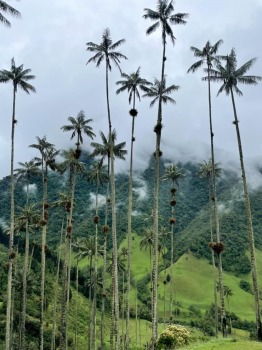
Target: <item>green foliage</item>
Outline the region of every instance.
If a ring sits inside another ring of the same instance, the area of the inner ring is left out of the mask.
[[[172,350],[179,346],[188,344],[190,340],[190,332],[184,327],[177,325],[170,325],[162,332],[161,333],[157,341],[157,349],[162,350],[160,349],[168,350]]]
[[[240,288],[247,292],[248,293],[253,294],[252,288],[250,282],[244,280],[240,280],[239,284]]]

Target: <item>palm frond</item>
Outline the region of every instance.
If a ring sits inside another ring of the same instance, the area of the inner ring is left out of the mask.
[[[145,8],[144,11],[146,12],[143,16],[143,18],[153,20],[159,20],[160,18],[159,13],[156,11],[152,10],[148,8]]]
[[[152,25],[146,30],[146,34],[149,35],[156,31],[156,29],[160,26],[160,22],[159,21],[157,22]]]
[[[195,62],[187,71],[187,73],[191,72],[194,73],[198,68],[202,67],[205,62],[203,58],[202,60]]]

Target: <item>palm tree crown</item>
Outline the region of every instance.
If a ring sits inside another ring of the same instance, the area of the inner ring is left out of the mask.
[[[91,146],[95,148],[91,155],[92,156],[96,157],[97,156],[102,156],[103,160],[107,157],[109,158],[111,153],[110,150],[110,134],[107,139],[104,133],[100,131],[100,135],[102,140],[102,144],[94,142],[91,142]],[[111,137],[112,137],[113,145],[113,151],[114,157],[124,160],[125,160],[125,156],[127,153],[127,151],[123,149],[126,145],[126,142],[122,142],[118,144],[114,143],[116,142],[117,135],[115,129],[113,129]]]
[[[86,167],[85,163],[81,162],[75,155],[75,151],[72,149],[68,149],[70,150],[63,150],[61,154],[64,159],[64,161],[60,164],[58,169],[59,169],[62,174],[68,170],[73,172],[73,168],[77,173],[85,173],[86,171]]]
[[[164,78],[162,83],[161,85],[161,81],[155,78],[153,87],[147,88],[146,89],[146,93],[142,96],[145,97],[153,98],[153,99],[150,104],[150,107],[153,107],[156,101],[158,101],[161,94],[161,99],[164,104],[166,104],[169,102],[174,104],[176,103],[174,99],[169,96],[168,95],[175,91],[176,91],[181,87],[174,85],[172,85],[168,87],[166,87],[166,79]]]
[[[152,33],[161,25],[162,29],[162,39],[165,43],[167,34],[169,36],[173,44],[175,43],[175,37],[172,30],[171,25],[174,24],[186,24],[185,19],[190,15],[186,13],[179,13],[173,14],[174,8],[172,0],[170,2],[166,0],[158,0],[157,7],[156,11],[146,8],[144,9],[145,13],[144,18],[149,19],[156,22],[148,28],[146,32],[149,36]]]
[[[81,110],[78,114],[76,118],[70,116],[69,115],[68,120],[71,124],[72,125],[65,125],[60,128],[64,131],[72,131],[71,140],[76,136],[77,136],[77,142],[76,144],[78,148],[83,142],[83,140],[82,133],[86,134],[89,137],[93,139],[95,135],[92,128],[88,124],[94,120],[92,119],[85,119],[85,115],[83,110]]]
[[[92,184],[101,185],[101,186],[108,182],[109,180],[108,174],[106,168],[107,167],[103,165],[102,161],[98,161],[93,163],[91,169],[87,172],[86,177],[88,182]]]
[[[234,49],[232,49],[229,55],[223,58],[227,61],[224,67],[220,62],[215,69],[210,69],[210,80],[217,82],[222,82],[222,85],[217,93],[225,92],[228,96],[231,92],[231,90],[236,92],[240,97],[242,94],[241,90],[237,87],[238,83],[249,85],[255,85],[262,80],[262,76],[246,75],[244,74],[252,67],[256,60],[256,58],[253,58],[245,63],[241,67],[237,68],[237,63],[236,54]],[[209,78],[204,76],[203,80],[207,80]]]
[[[178,179],[185,176],[182,168],[179,168],[177,165],[173,164],[169,166],[165,169],[165,172],[163,176],[162,175],[162,180],[170,180],[178,185]]]
[[[106,59],[106,64],[109,69],[110,71],[112,67],[111,68],[110,60],[112,60],[115,65],[119,68],[119,69],[121,73],[120,64],[120,60],[123,59],[127,59],[127,57],[119,52],[117,51],[113,51],[116,49],[125,42],[125,39],[118,40],[117,42],[113,43],[110,35],[110,31],[107,27],[103,33],[102,37],[102,41],[100,44],[96,44],[92,42],[90,42],[86,43],[87,47],[87,51],[94,52],[95,54],[94,56],[90,58],[87,62],[87,64],[91,62],[95,62],[97,67],[99,67],[102,61]]]
[[[3,13],[7,13],[15,17],[19,17],[21,16],[20,12],[11,6],[9,5],[4,1],[0,1],[0,22],[6,26],[9,27],[11,26],[11,23],[4,17]]]
[[[205,63],[207,63],[207,65],[210,69],[212,67],[213,63],[218,64],[219,64],[219,56],[216,56],[218,49],[223,42],[223,40],[219,40],[213,45],[211,45],[210,41],[207,41],[207,42],[202,50],[199,49],[195,47],[190,47],[191,51],[193,51],[195,57],[201,58],[200,59],[200,60],[196,62],[189,68],[187,72],[191,72],[193,73]]]
[[[212,164],[212,160],[211,159],[207,162],[208,161],[203,161],[203,162],[199,164],[199,168],[198,175],[202,178],[207,178],[211,177],[213,168]],[[215,175],[216,177],[220,177],[222,172],[222,168],[219,167],[219,163],[215,163],[214,166],[215,171]]]
[[[19,87],[28,94],[31,92],[36,92],[36,89],[32,85],[27,82],[35,78],[35,76],[30,74],[31,73],[31,69],[24,69],[23,65],[17,66],[16,67],[14,58],[12,58],[11,63],[11,69],[10,71],[6,70],[0,70],[0,82],[5,83],[12,81],[13,83],[14,89],[16,93],[17,91],[18,86]]]
[[[140,77],[140,67],[139,67],[136,72],[134,72],[129,75],[125,73],[122,73],[121,77],[125,79],[123,80],[117,81],[116,84],[121,86],[118,90],[117,88],[116,94],[126,91],[129,93],[129,104],[131,104],[132,98],[134,99],[136,96],[140,102],[140,98],[139,89],[146,91],[146,86],[152,85],[152,83],[147,81],[147,80]]]
[[[23,163],[21,162],[17,163],[20,165],[20,168],[14,169],[15,174],[16,172],[17,181],[21,178],[26,178],[28,181],[33,177],[41,174],[39,169],[34,160],[31,160],[31,161]]]

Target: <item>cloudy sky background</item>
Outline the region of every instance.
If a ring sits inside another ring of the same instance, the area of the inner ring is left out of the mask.
[[[110,29],[113,42],[125,38],[127,42],[118,49],[129,58],[121,64],[123,72],[130,73],[141,67],[141,76],[151,81],[160,77],[162,46],[160,30],[148,37],[145,33],[151,22],[142,18],[145,8],[156,8],[156,0],[73,0],[23,0],[8,2],[21,12],[22,19],[9,18],[12,23],[11,29],[1,26],[0,54],[1,60],[0,69],[10,69],[10,61],[13,56],[17,65],[24,64],[24,68],[31,68],[36,77],[33,83],[37,90],[36,94],[27,95],[18,90],[16,118],[18,122],[15,132],[15,162],[25,162],[38,154],[27,146],[36,142],[36,136],[47,136],[48,141],[55,144],[57,148],[67,148],[74,145],[68,133],[63,133],[59,128],[67,123],[68,116],[76,117],[80,110],[85,110],[86,117],[95,119],[92,125],[97,137],[96,141],[100,142],[99,131],[108,132],[105,96],[105,68],[104,63],[99,69],[93,64],[86,65],[87,60],[92,56],[86,50],[86,42],[100,43],[103,30],[107,27]],[[187,70],[196,60],[190,50],[190,46],[202,48],[209,39],[213,44],[222,38],[224,42],[219,53],[228,54],[233,46],[236,50],[239,66],[255,56],[259,58],[249,74],[262,75],[262,47],[261,43],[262,23],[262,0],[185,0],[178,0],[175,4],[175,12],[183,12],[191,14],[186,26],[172,26],[177,40],[174,48],[168,40],[166,70],[168,85],[175,84],[181,87],[173,96],[177,103],[173,106],[164,107],[162,147],[165,156],[174,161],[201,161],[209,157],[209,137],[207,83],[201,81],[202,71],[192,74],[186,74]],[[261,184],[261,176],[257,170],[262,161],[262,144],[261,140],[262,120],[261,111],[262,83],[256,86],[241,86],[243,97],[237,97],[236,101],[243,143],[244,153],[247,159],[251,182],[256,186]],[[212,84],[215,143],[217,150],[217,159],[223,167],[239,167],[238,154],[231,102],[230,98],[222,95],[215,97],[219,84]],[[157,108],[149,109],[149,99],[144,99],[137,107],[139,113],[136,120],[135,167],[140,169],[146,166],[150,155],[154,152],[155,142],[154,126],[156,122]],[[0,179],[10,173],[10,156],[12,87],[10,83],[0,85]],[[128,94],[115,95],[116,81],[121,79],[120,74],[114,66],[110,78],[110,97],[113,126],[117,131],[119,142],[126,141],[129,149],[131,121],[129,114]],[[118,170],[128,169],[128,162],[118,163]],[[90,149],[90,139],[85,139],[84,148]]]

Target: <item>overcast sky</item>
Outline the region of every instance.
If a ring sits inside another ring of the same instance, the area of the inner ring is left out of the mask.
[[[70,140],[70,134],[60,131],[61,126],[67,124],[68,116],[76,117],[80,110],[85,110],[86,117],[95,119],[92,125],[97,137],[96,141],[100,142],[99,131],[108,132],[105,96],[105,67],[103,63],[99,69],[93,64],[86,65],[87,60],[92,56],[86,50],[86,42],[100,43],[103,31],[107,26],[110,30],[113,42],[125,38],[127,42],[118,49],[129,58],[121,64],[123,72],[130,73],[141,67],[141,76],[151,81],[160,77],[162,46],[160,30],[149,36],[145,34],[147,27],[153,23],[142,18],[145,8],[156,8],[156,0],[73,0],[22,0],[18,2],[10,0],[10,4],[17,8],[22,14],[22,19],[9,18],[12,24],[11,30],[1,25],[0,55],[1,59],[0,69],[10,69],[10,61],[13,56],[17,65],[24,64],[24,68],[31,68],[36,78],[33,83],[37,90],[36,94],[28,95],[18,90],[16,118],[18,122],[15,132],[15,163],[28,161],[37,154],[27,146],[36,142],[36,136],[46,136],[48,141],[55,144],[57,148],[67,148],[74,145]],[[177,0],[175,4],[175,12],[183,12],[191,14],[186,26],[172,26],[177,41],[174,47],[168,40],[166,65],[167,85],[175,84],[180,86],[180,90],[173,95],[177,105],[164,106],[162,148],[165,156],[171,158],[174,162],[191,160],[200,161],[208,157],[210,137],[209,137],[207,83],[201,81],[202,71],[192,74],[187,74],[187,69],[197,60],[189,49],[191,45],[202,49],[208,39],[213,44],[222,38],[224,42],[219,53],[228,54],[233,46],[236,50],[239,66],[254,57],[259,57],[249,74],[262,75],[262,47],[261,43],[262,23],[262,0]],[[240,86],[244,96],[235,98],[236,100],[245,157],[250,159],[250,164],[261,164],[262,144],[261,140],[262,122],[261,110],[262,102],[262,83],[256,86]],[[238,162],[238,154],[231,102],[230,98],[223,95],[216,97],[219,85],[212,83],[215,145],[218,149],[217,158],[224,167]],[[135,164],[137,168],[145,167],[149,156],[155,151],[155,135],[153,131],[157,115],[157,107],[149,109],[149,99],[143,99],[137,107],[139,113],[136,121]],[[0,84],[0,177],[10,174],[10,157],[12,84]],[[110,78],[110,98],[113,126],[117,131],[119,142],[126,141],[129,149],[131,120],[129,114],[128,95],[124,93],[117,96],[115,82],[121,78],[118,70],[114,66]],[[90,149],[90,139],[85,139],[84,148]],[[118,165],[119,169],[129,167],[127,163]],[[256,180],[260,181],[259,175],[255,174]]]

